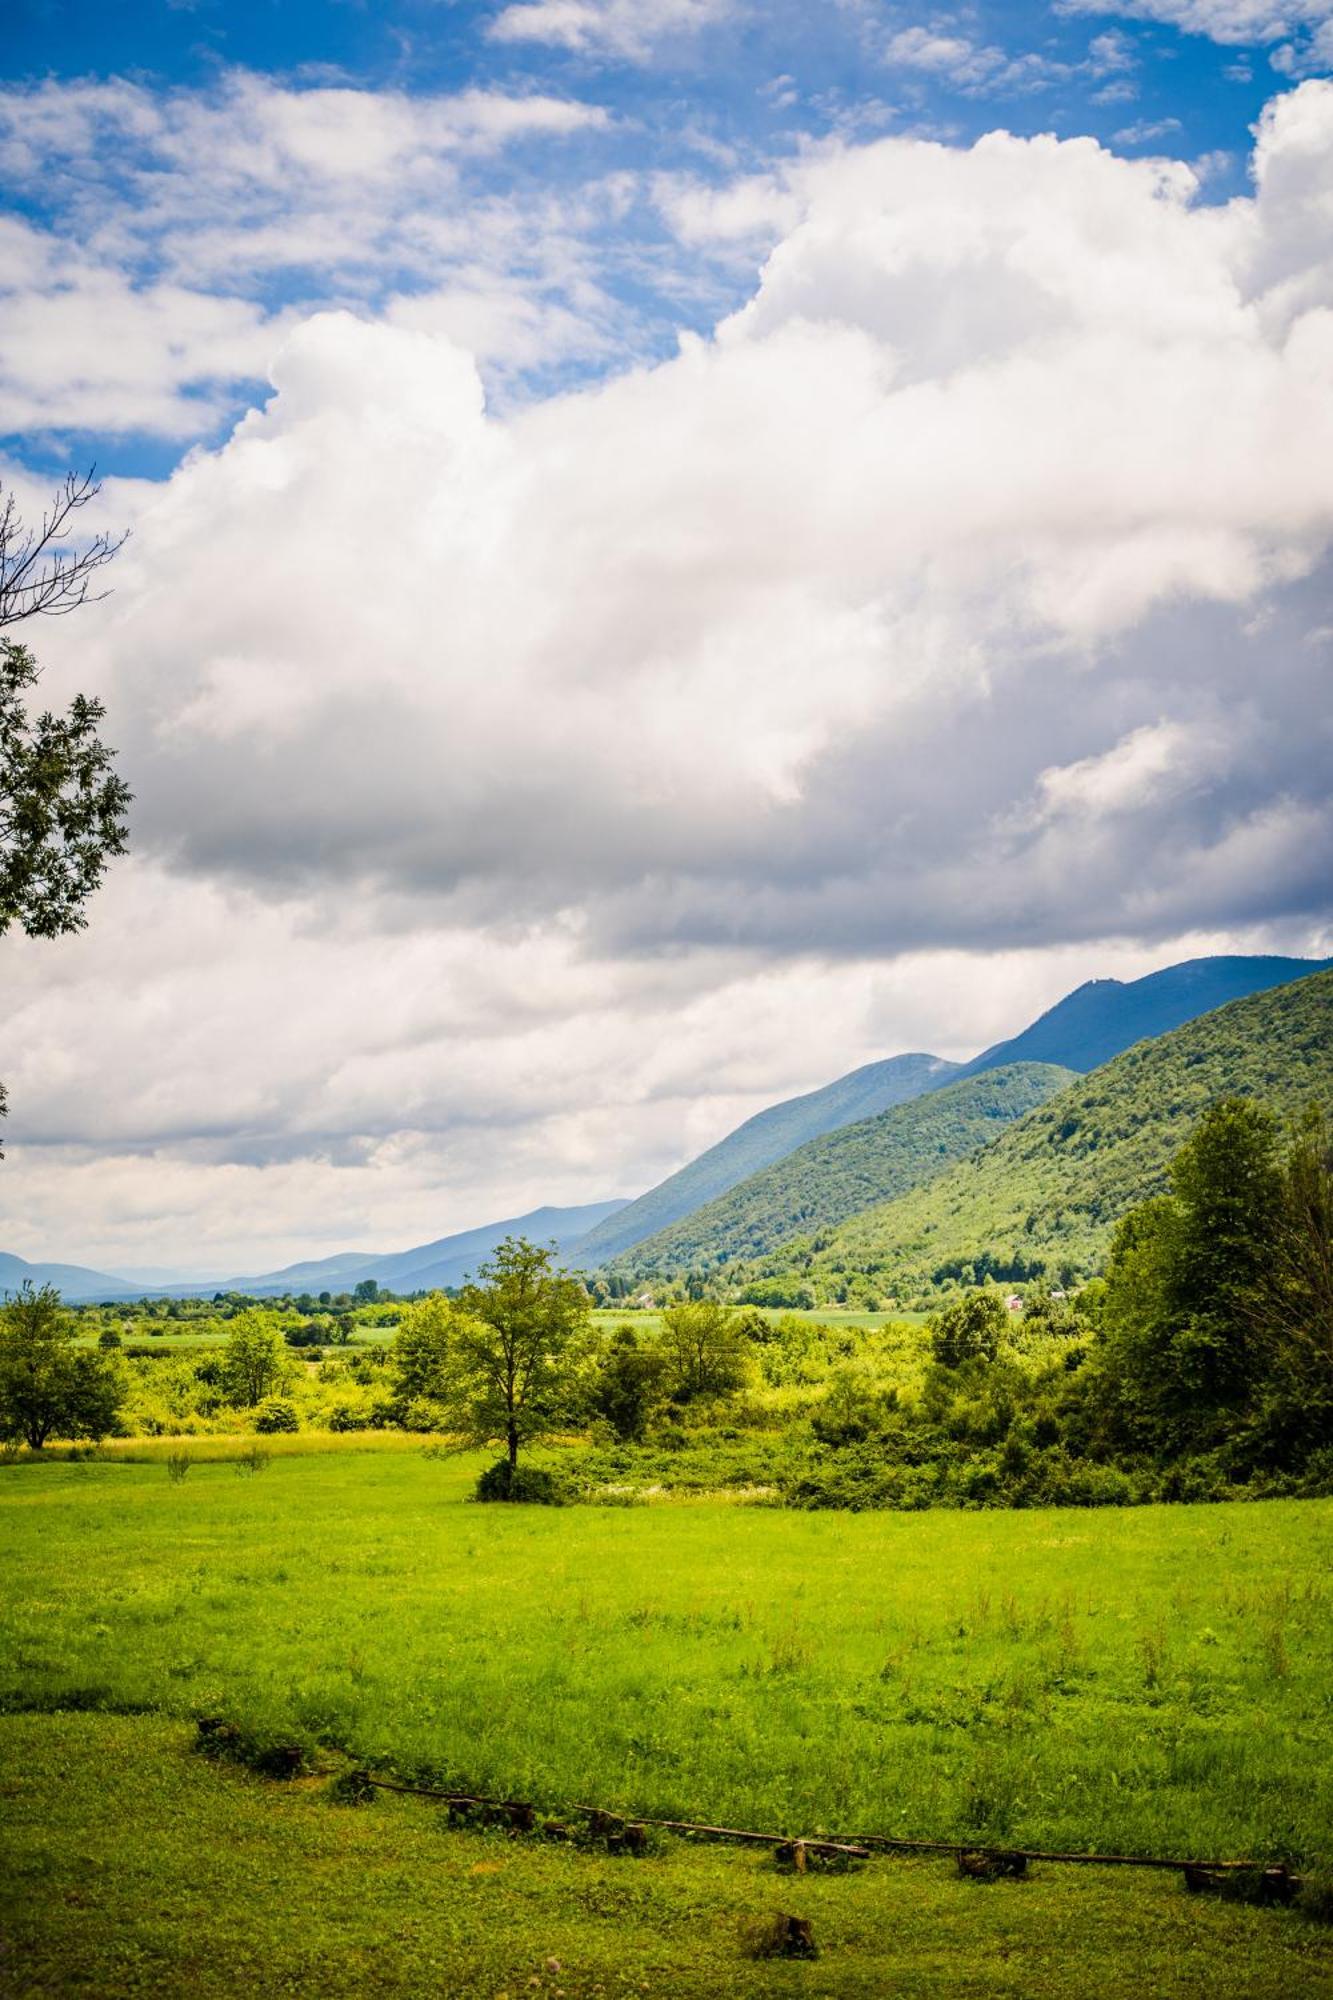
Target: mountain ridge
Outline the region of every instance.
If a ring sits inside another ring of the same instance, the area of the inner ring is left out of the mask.
[[[1314,1101],[1333,1111],[1333,969],[1245,996],[1121,1054],[1010,1125],[986,1148],[950,1167],[927,1185],[867,1209],[840,1225],[824,1247],[794,1245],[782,1267],[818,1275],[839,1268],[854,1269],[899,1295],[987,1275],[1010,1282],[1045,1274],[1069,1283],[1087,1277],[1103,1262],[1115,1225],[1128,1208],[1166,1188],[1169,1162],[1208,1105],[1227,1095],[1249,1096],[1290,1117]]]
[[[1179,962],[1129,982],[1108,978],[1084,982],[1015,1036],[992,1046],[961,1067],[964,1076],[1019,1061],[1048,1061],[1086,1073],[1109,1062],[1139,1041],[1157,1038],[1232,1001],[1304,978],[1333,965],[1333,960],[1304,960],[1272,955],[1214,955]]]
[[[918,1051],[865,1065],[814,1091],[784,1100],[755,1114],[707,1150],[630,1203],[607,1224],[594,1229],[573,1249],[587,1266],[607,1262],[724,1193],[751,1174],[782,1159],[807,1140],[892,1107],[950,1080],[957,1065]]]
[[[957,1159],[987,1143],[1001,1125],[1021,1116],[1074,1081],[1075,1072],[1054,1065],[1014,1064],[951,1082],[869,1118],[821,1135],[654,1236],[634,1245],[619,1267],[643,1275],[715,1268],[734,1260],[772,1253],[781,1243],[814,1230],[818,1234],[877,1202],[934,1178]]]
[[[862,1067],[818,1089],[767,1107],[630,1203],[615,1217],[574,1247],[587,1269],[612,1263],[813,1140],[962,1079],[1017,1063],[1036,1062],[1087,1072],[1141,1041],[1171,1030],[1231,1000],[1309,976],[1333,963],[1270,955],[1220,954],[1182,961],[1132,981],[1109,978],[1084,982],[1008,1040],[997,1043],[963,1064],[919,1053],[887,1058]],[[876,1087],[884,1089],[882,1101],[873,1101]]]

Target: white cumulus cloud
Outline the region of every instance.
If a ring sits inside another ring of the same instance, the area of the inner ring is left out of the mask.
[[[272,366],[273,396],[219,450],[196,453],[142,510],[109,604],[41,638],[54,682],[102,691],[135,793],[136,863],[76,944],[23,947],[18,1070],[27,1247],[63,1188],[90,1193],[78,1150],[93,1140],[125,1162],[90,1201],[87,1251],[144,1198],[145,1158],[179,1161],[194,1200],[205,1186],[220,1251],[252,1225],[261,1164],[274,1170],[273,1242],[317,1196],[330,1228],[404,1239],[533,1198],[628,1192],[770,1096],[911,1043],[947,1053],[1021,1024],[1020,997],[1048,999],[1113,956],[1160,964],[1193,936],[1312,944],[1326,934],[1333,844],[1325,645],[1333,522],[1333,87],[1310,82],[1271,105],[1258,136],[1253,195],[1209,208],[1184,164],[1120,159],[1090,141],[991,134],[968,149],[905,139],[825,146],[715,205],[666,190],[697,240],[756,221],[772,242],[746,305],[667,361],[497,417],[458,339],[392,314],[321,313],[290,328]],[[949,965],[964,986],[996,948],[1023,959],[1003,1022],[972,999],[933,1028],[905,968]]]

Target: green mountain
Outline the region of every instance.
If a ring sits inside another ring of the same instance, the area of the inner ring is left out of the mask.
[[[1220,1008],[1157,1040],[1140,1043],[1007,1128],[993,1143],[922,1187],[858,1214],[840,1226],[824,1248],[790,1247],[764,1269],[808,1272],[817,1293],[819,1272],[859,1271],[899,1298],[970,1274],[1012,1280],[1045,1274],[1066,1280],[1091,1275],[1103,1262],[1115,1223],[1131,1205],[1165,1188],[1168,1164],[1203,1111],[1223,1095],[1248,1095],[1289,1116],[1315,1100],[1333,1109],[1333,972],[1321,972]]]
[[[571,1250],[571,1259],[587,1270],[609,1262],[820,1134],[857,1122],[948,1082],[960,1067],[927,1054],[908,1054],[867,1065],[814,1092],[779,1103],[752,1117],[719,1143],[592,1230]]]
[[[859,1122],[963,1078],[1019,1063],[1057,1064],[1073,1071],[1089,1071],[1144,1039],[1162,1034],[1231,1000],[1296,979],[1323,968],[1318,962],[1280,956],[1215,956],[1184,962],[1131,982],[1095,980],[1075,990],[1010,1041],[998,1044],[962,1065],[921,1054],[899,1056],[865,1066],[812,1093],[783,1102],[756,1115],[708,1151],[587,1234],[570,1252],[586,1270],[614,1261],[815,1138]]]
[[[621,1262],[638,1273],[707,1268],[739,1258],[763,1257],[794,1237],[826,1231],[859,1211],[934,1178],[956,1160],[993,1140],[999,1130],[1063,1089],[1074,1077],[1069,1069],[1043,1064],[1016,1064],[949,1085],[816,1138],[630,1250]]]

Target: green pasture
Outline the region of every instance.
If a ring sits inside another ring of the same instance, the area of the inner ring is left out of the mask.
[[[120,1323],[113,1308],[106,1308],[105,1320],[120,1327],[124,1346],[181,1353],[226,1342],[229,1322],[219,1315],[188,1322],[158,1321]],[[898,1322],[921,1324],[928,1315],[902,1310],[891,1312],[858,1312],[831,1306],[814,1310],[769,1310],[764,1315],[771,1320],[788,1319],[837,1328],[875,1330]],[[592,1311],[592,1324],[605,1332],[627,1322],[644,1335],[661,1332],[661,1312],[610,1307]],[[395,1329],[357,1323],[346,1343],[329,1345],[326,1350],[332,1356],[362,1347],[392,1345]],[[99,1327],[88,1314],[77,1336],[80,1346],[96,1346]],[[272,1301],[256,1301],[261,1308],[271,1307]]]
[[[1087,2000],[1318,2000],[1333,1993],[1333,1935],[1290,1911],[1268,1911],[1186,1895],[1176,1878],[1112,1870],[1036,1868],[1028,1882],[981,1887],[958,1879],[948,1860],[877,1862],[854,1876],[785,1878],[762,1853],[670,1843],[643,1861],[448,1829],[440,1807],[400,1797],[353,1809],[331,1803],[321,1780],[280,1786],[194,1756],[183,1724],[86,1713],[0,1716],[0,1994],[95,1994],[99,2000],[276,1993],[336,2000],[367,1994],[448,2000],[604,2000],[628,1995],[679,2000],[886,2000]],[[810,1919],[821,1955],[814,1963],[768,1963],[751,1956],[755,1936],[782,1910]]]
[[[1333,1858],[1333,1502],[1292,1502],[1131,1510],[840,1515],[718,1504],[550,1510],[482,1508],[465,1500],[477,1462],[404,1448],[278,1453],[259,1471],[199,1457],[182,1480],[137,1456],[0,1467],[0,1708],[227,1715],[255,1729],[553,1806],[574,1798],[647,1812],[803,1832],[863,1830],[1105,1850]]]

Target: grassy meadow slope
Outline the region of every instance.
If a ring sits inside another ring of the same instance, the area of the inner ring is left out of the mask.
[[[1053,1065],[1030,1063],[1009,1066],[932,1092],[811,1141],[627,1253],[624,1262],[638,1272],[668,1272],[765,1255],[796,1236],[831,1228],[861,1210],[934,1178],[953,1161],[992,1140],[1000,1128],[1046,1101],[1073,1080],[1073,1072]]]
[[[1034,1274],[1086,1276],[1102,1263],[1117,1219],[1134,1203],[1164,1188],[1169,1162],[1206,1106],[1228,1094],[1248,1095],[1290,1115],[1314,1100],[1333,1107],[1333,972],[1322,973],[1232,1003],[1158,1040],[1142,1043],[1019,1120],[982,1152],[960,1163],[926,1186],[859,1214],[837,1229],[829,1246],[801,1262],[801,1269],[865,1271],[905,1294],[988,1256],[996,1276]]]
[[[818,1135],[856,1122],[944,1085],[960,1066],[926,1054],[908,1054],[867,1065],[818,1090],[774,1105],[755,1115],[722,1140],[591,1231],[574,1248],[571,1259],[587,1270],[612,1260]]]

